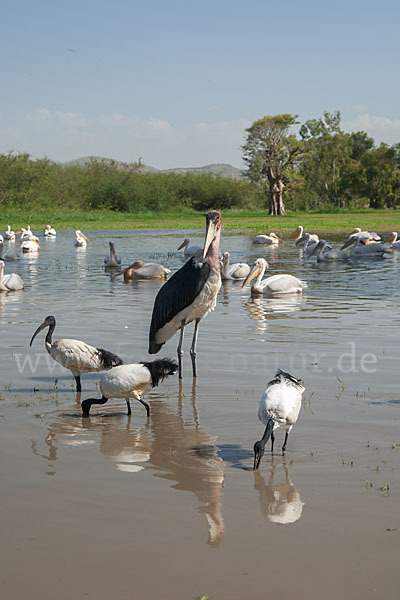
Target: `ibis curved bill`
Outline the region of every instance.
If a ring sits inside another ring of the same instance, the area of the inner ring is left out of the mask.
[[[81,392],[81,383],[80,378],[81,374],[106,370],[119,365],[123,365],[123,360],[118,356],[108,351],[101,348],[97,348],[78,340],[72,339],[63,339],[52,341],[52,337],[56,324],[56,318],[50,314],[36,330],[31,338],[30,345],[31,346],[36,336],[44,329],[48,327],[48,331],[45,340],[45,346],[46,350],[53,359],[64,367],[71,371],[75,379],[77,392]]]
[[[278,370],[275,378],[268,383],[265,391],[262,396],[259,407],[258,416],[259,420],[264,424],[266,428],[262,438],[254,443],[254,470],[259,468],[260,463],[265,451],[265,445],[271,437],[271,454],[273,451],[275,438],[274,431],[279,428],[287,430],[282,448],[282,455],[286,450],[288,436],[292,428],[297,421],[301,406],[302,400],[302,395],[305,390],[300,380],[285,372]]]
[[[178,347],[179,377],[182,378],[182,367],[184,328],[188,323],[195,322],[194,333],[190,350],[192,365],[193,377],[197,376],[196,359],[197,354],[196,350],[198,331],[200,320],[215,308],[217,294],[221,286],[221,267],[219,259],[219,248],[221,225],[221,213],[212,210],[206,216],[206,232],[204,250],[199,250],[195,257],[190,258],[183,267],[173,274],[169,280],[162,286],[157,295],[154,304],[149,334],[149,354],[157,354],[164,344],[180,329],[180,338]]]

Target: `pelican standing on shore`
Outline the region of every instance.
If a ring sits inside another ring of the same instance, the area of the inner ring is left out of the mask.
[[[133,398],[137,400],[145,407],[148,418],[150,415],[150,408],[147,402],[142,399],[143,395],[156,386],[167,377],[176,373],[178,366],[175,361],[168,359],[161,359],[151,362],[144,362],[117,366],[104,373],[100,380],[100,389],[102,396],[100,399],[85,399],[81,405],[84,418],[89,416],[91,406],[94,404],[104,405],[109,399],[116,398],[125,398],[128,410],[128,416],[131,415],[130,399]]]
[[[268,264],[266,260],[262,258],[257,258],[252,269],[242,285],[242,288],[255,277],[257,277],[256,282],[251,286],[251,294],[261,294],[265,296],[273,295],[277,296],[277,295],[298,293],[302,293],[303,289],[307,287],[307,283],[290,274],[278,274],[262,279]]]
[[[264,424],[266,428],[262,438],[254,444],[254,470],[258,468],[265,451],[265,446],[271,436],[271,454],[273,451],[275,438],[274,431],[279,428],[286,429],[284,443],[281,450],[283,455],[286,450],[288,436],[292,428],[297,421],[301,406],[302,400],[302,395],[305,390],[299,379],[292,376],[288,373],[278,370],[274,379],[268,383],[266,389],[261,398],[258,414],[258,418]]]
[[[206,231],[204,249],[199,251],[196,256],[189,259],[183,267],[173,274],[171,278],[163,285],[156,297],[153,309],[149,335],[149,354],[157,354],[165,342],[171,338],[176,331],[180,329],[180,336],[178,348],[179,378],[182,378],[182,366],[184,329],[187,324],[193,321],[195,322],[194,333],[190,350],[192,365],[193,377],[197,376],[196,357],[196,350],[198,331],[200,320],[215,308],[217,294],[221,286],[221,266],[219,260],[219,249],[221,226],[221,214],[217,211],[211,210],[206,216]]]
[[[73,339],[63,339],[52,341],[52,337],[56,324],[56,320],[54,316],[48,316],[33,334],[30,343],[30,347],[38,333],[47,327],[49,328],[45,339],[45,346],[46,350],[53,359],[64,367],[71,371],[75,379],[77,392],[81,392],[81,385],[80,376],[85,373],[96,372],[110,369],[123,364],[123,360],[118,356],[104,349],[91,346],[81,341]]]

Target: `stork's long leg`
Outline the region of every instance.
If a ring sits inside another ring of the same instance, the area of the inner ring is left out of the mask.
[[[182,358],[184,353],[182,349],[184,337],[184,334],[185,320],[181,320],[181,329],[179,342],[177,350],[178,357],[179,373],[179,379],[182,379]]]
[[[81,392],[81,383],[80,376],[74,376],[76,383],[76,387],[77,385],[76,390],[77,392]]]
[[[289,433],[290,432],[286,431],[285,436],[284,443],[282,447],[282,452],[284,455],[286,448],[287,442]]]
[[[191,346],[190,350],[190,354],[192,362],[193,377],[197,377],[197,372],[196,361],[197,353],[196,349],[197,345],[198,330],[200,321],[200,319],[196,319],[195,324],[194,332]]]

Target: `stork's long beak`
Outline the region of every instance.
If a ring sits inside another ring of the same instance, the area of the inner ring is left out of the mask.
[[[248,283],[261,272],[261,267],[258,265],[254,265],[247,277],[242,284],[241,288],[242,287],[244,287]]]
[[[299,237],[300,233],[300,229],[298,227],[289,237],[289,239],[297,239],[295,238]]]
[[[309,256],[310,256],[310,257],[314,255],[322,245],[322,242],[318,242],[318,243],[312,251]]]
[[[184,240],[177,249],[178,250],[179,250],[187,246],[188,244],[187,240]]]
[[[206,256],[209,248],[211,244],[215,238],[218,232],[218,223],[211,218],[212,219],[207,219],[206,229],[206,233],[203,252],[202,256],[203,260]]]
[[[340,249],[341,250],[343,250],[348,247],[357,242],[357,239],[355,238],[350,238],[350,239],[346,241]]]
[[[31,346],[34,340],[38,333],[39,333],[44,329],[49,326],[49,324],[46,319],[37,329],[34,333],[32,337],[29,345]]]

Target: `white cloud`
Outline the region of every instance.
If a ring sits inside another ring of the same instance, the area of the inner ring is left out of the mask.
[[[343,123],[344,129],[350,131],[364,131],[374,139],[377,144],[384,142],[390,145],[400,141],[400,118],[391,119],[387,117],[375,116],[364,113],[359,115],[355,119]]]
[[[355,110],[359,112],[363,112],[367,111],[367,107],[364,105],[358,104],[353,107],[354,109]]]
[[[98,115],[87,115],[40,108],[28,114],[17,123],[10,124],[0,117],[0,152],[7,152],[11,150],[18,152],[27,152],[34,157],[46,156],[53,160],[64,161],[83,156],[93,155],[108,157],[129,162],[141,157],[146,164],[160,168],[199,166],[211,163],[222,162],[241,167],[241,157],[240,146],[244,140],[244,131],[251,123],[244,119],[214,122],[196,122],[182,126],[175,126],[164,119],[157,117],[147,118],[117,113]]]

